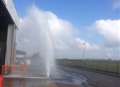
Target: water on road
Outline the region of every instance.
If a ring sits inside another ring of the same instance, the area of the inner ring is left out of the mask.
[[[29,76],[23,76],[25,77],[17,76],[10,76],[12,77],[8,76],[8,78],[6,75],[5,87],[90,87],[87,82],[87,79],[83,76],[78,73],[73,72],[75,71],[71,72],[70,72],[62,68],[60,68],[58,67],[55,71],[51,72],[51,74],[50,78],[39,77]]]

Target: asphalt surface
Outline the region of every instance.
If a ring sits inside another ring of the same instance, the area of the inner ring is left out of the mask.
[[[75,85],[81,87],[92,87],[88,84],[87,79],[87,78],[77,72],[73,72],[75,71],[69,68],[59,67],[57,67],[57,69],[51,73],[51,77],[50,75],[51,80],[57,84],[62,84],[71,85]]]
[[[112,74],[112,76],[108,73],[109,74],[105,73],[105,74],[92,71],[83,69],[78,69],[70,68],[66,68],[64,67],[63,69],[69,72],[72,72],[77,73],[83,76],[87,79],[88,84],[94,87],[120,87],[120,77],[114,76]]]
[[[5,83],[6,86],[4,87],[120,87],[120,78],[118,77],[112,76],[105,74],[98,73],[91,71],[80,69],[71,68],[65,67],[56,67],[56,68],[54,71],[53,69],[49,78],[40,77],[38,78],[39,77],[34,77],[34,75],[30,77],[22,77],[18,76],[18,78],[14,77],[15,78],[11,78],[7,77]]]
[[[6,76],[5,87],[92,87],[90,86],[89,86],[86,78],[78,73],[69,71],[69,70],[62,67],[58,67],[52,71],[50,76],[47,80],[46,77],[44,80],[44,77],[40,78],[42,77],[37,78],[39,77],[34,77],[34,75],[30,77],[28,76],[22,76],[18,75],[17,77],[17,75],[13,76],[15,75],[10,76]]]

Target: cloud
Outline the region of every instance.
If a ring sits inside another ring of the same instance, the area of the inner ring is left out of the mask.
[[[55,48],[60,49],[58,48],[62,49],[62,48],[64,49],[69,47],[70,43],[73,44],[71,43],[75,41],[72,41],[74,37],[73,36],[73,32],[75,31],[73,31],[71,23],[67,22],[69,21],[63,20],[59,18],[53,13],[49,11],[45,11],[41,10],[34,6],[29,10],[29,11],[27,16],[22,19],[20,26],[21,29],[18,34],[19,38],[21,36],[25,38],[27,37],[31,40],[34,40],[39,41],[40,36],[38,35],[40,35],[40,31],[43,31],[44,32],[49,30],[51,33],[52,34],[55,47]],[[27,33],[28,32],[30,33]]]
[[[116,9],[120,9],[120,0],[113,0],[113,8]]]
[[[79,48],[83,50],[85,49],[90,51],[93,50],[100,49],[98,48],[100,47],[95,44],[89,44],[91,43],[84,41],[86,40],[83,40],[78,37],[77,39],[76,37],[76,41],[78,48]]]
[[[109,46],[110,48],[110,46],[113,47],[113,46],[116,47],[120,46],[120,20],[100,20],[96,21],[95,25],[98,33],[105,39],[105,45]]]
[[[47,49],[49,44],[48,40],[50,40],[53,42],[54,50],[56,57],[65,58],[106,58],[106,55],[110,54],[113,55],[117,55],[115,54],[111,54],[112,51],[109,50],[109,48],[104,48],[105,50],[99,45],[94,43],[91,43],[83,39],[77,35],[81,33],[81,31],[78,31],[74,25],[68,21],[60,18],[52,12],[50,11],[46,11],[39,9],[35,6],[32,6],[28,12],[27,16],[26,16],[23,18],[21,18],[21,22],[19,26],[20,26],[20,30],[17,31],[17,48],[25,51],[29,54],[31,54],[35,53],[39,51],[42,53],[40,54],[44,54],[46,53],[45,49]],[[107,43],[112,42],[116,43],[118,42],[117,39],[120,38],[116,36],[119,31],[120,28],[119,25],[120,24],[118,20],[99,20],[95,22],[95,27],[97,31],[100,35],[104,37],[107,42],[104,43]],[[88,33],[86,34],[90,34],[92,33]],[[83,55],[84,53],[85,55],[85,56]],[[83,33],[85,33],[84,31]],[[48,34],[49,32],[49,36]]]
[[[43,33],[49,31],[50,35],[51,33],[52,38],[51,38],[53,42],[55,50],[60,51],[58,52],[63,52],[63,55],[58,55],[61,56],[68,55],[72,56],[73,54],[77,54],[74,52],[79,51],[80,51],[80,44],[81,46],[84,42],[86,44],[85,46],[90,48],[90,44],[86,41],[82,40],[81,39],[80,37],[78,41],[77,33],[77,29],[69,22],[70,21],[64,20],[58,17],[53,13],[49,11],[44,11],[34,6],[28,11],[28,15],[26,17],[22,18],[21,19],[20,29],[17,34],[17,48],[20,49],[24,50],[30,54],[36,52],[41,48],[43,47],[45,43],[44,38],[45,40],[45,35],[42,35],[46,33]],[[64,51],[68,52],[65,55]],[[77,56],[80,56],[78,53]]]

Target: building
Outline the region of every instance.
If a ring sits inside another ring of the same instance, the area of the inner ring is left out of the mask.
[[[16,30],[18,27],[19,22],[18,18],[19,19],[16,12],[13,2],[13,0],[0,0],[0,72],[1,70],[2,65],[7,64],[14,64],[16,57],[16,53],[15,48],[16,50],[15,46],[16,40],[15,41],[16,37],[15,39],[16,35]]]
[[[16,62],[14,62],[18,65],[19,64],[25,64],[26,54],[26,52],[20,50],[16,50]]]

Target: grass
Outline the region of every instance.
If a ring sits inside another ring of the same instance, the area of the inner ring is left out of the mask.
[[[58,59],[57,62],[59,65],[70,67],[79,68],[77,69],[82,68],[84,68],[92,70],[101,71],[107,72],[111,73],[120,74],[120,61],[110,60],[91,60],[85,59],[87,60],[81,60],[83,59],[79,60],[71,59],[72,60],[64,59]]]

